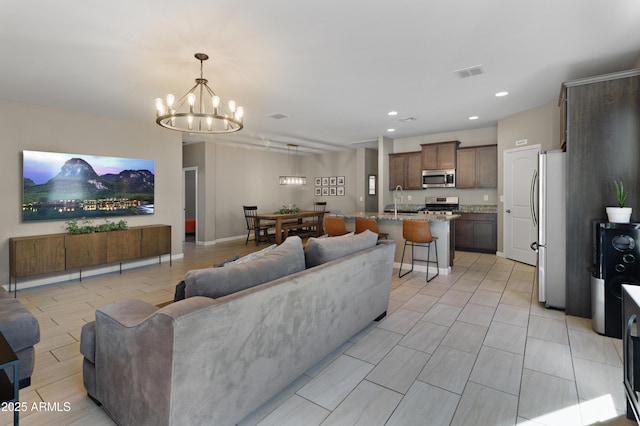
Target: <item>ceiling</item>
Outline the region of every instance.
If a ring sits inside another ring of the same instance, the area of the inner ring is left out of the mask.
[[[481,0],[393,0],[327,0],[311,2],[296,0],[200,0],[166,1],[31,0],[4,2],[0,19],[0,98],[146,122],[155,121],[154,99],[172,93],[181,97],[199,75],[199,62],[192,56],[199,51],[211,56],[204,64],[204,76],[223,99],[233,99],[245,108],[245,129],[232,135],[182,135],[185,142],[208,140],[238,143],[286,151],[286,143],[299,144],[300,153],[326,152],[361,146],[383,135],[396,138],[492,126],[500,119],[557,100],[562,82],[632,68],[640,58],[640,0]],[[461,79],[454,71],[481,64],[483,74]],[[509,91],[508,97],[494,97],[497,91]],[[288,118],[274,119],[271,114],[284,114]],[[399,113],[394,117],[386,115],[391,109]],[[411,116],[415,121],[398,121]]]

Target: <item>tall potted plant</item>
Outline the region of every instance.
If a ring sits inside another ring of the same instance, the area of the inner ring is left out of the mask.
[[[618,207],[606,207],[606,211],[608,216],[609,222],[618,223],[629,223],[632,212],[632,207],[625,207],[626,200],[628,194],[625,192],[622,178],[617,179],[619,180],[614,180],[614,184],[616,192],[616,196],[618,204]]]

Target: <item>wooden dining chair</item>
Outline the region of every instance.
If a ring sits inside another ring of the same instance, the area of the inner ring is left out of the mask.
[[[358,233],[364,232],[365,230],[369,230],[377,234],[378,234],[378,239],[385,239],[388,237],[388,233],[384,233],[379,231],[377,220],[372,218],[355,218],[355,232]]]
[[[318,223],[318,216],[313,216],[315,217],[309,218],[304,220],[304,224],[308,226],[304,229],[306,232],[317,231]],[[326,201],[322,202],[314,202],[314,212],[325,212],[326,210],[327,202]]]
[[[344,235],[348,233],[344,219],[340,217],[326,217],[325,220],[324,227],[325,233],[331,237]]]
[[[243,206],[244,213],[246,222],[247,231],[247,235],[245,245],[249,242],[250,235],[253,231],[255,240],[257,245],[261,242],[271,242],[271,236],[268,231],[273,227],[273,223],[261,223],[261,227],[257,228],[256,227],[257,206]]]

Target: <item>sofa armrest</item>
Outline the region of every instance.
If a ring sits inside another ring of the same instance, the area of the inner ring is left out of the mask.
[[[100,312],[108,316],[121,325],[125,327],[132,327],[138,325],[145,319],[157,311],[159,308],[147,302],[137,299],[130,299],[108,305],[99,309]]]
[[[175,341],[178,324],[183,318],[199,314],[199,309],[216,303],[213,299],[201,297],[194,297],[159,308],[153,305],[140,300],[127,300],[106,306],[96,311],[95,347],[96,399],[100,401],[105,411],[119,424],[151,424],[160,425],[169,423],[172,407],[172,384],[175,379],[174,366],[175,354],[184,351],[189,351],[194,348],[176,346]]]

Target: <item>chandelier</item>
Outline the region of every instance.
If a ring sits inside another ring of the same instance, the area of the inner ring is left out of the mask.
[[[201,53],[195,53],[195,58],[200,61],[200,77],[195,79],[196,84],[183,96],[176,103],[174,95],[170,94],[166,95],[166,102],[160,98],[156,98],[156,123],[166,128],[186,132],[215,134],[236,132],[243,128],[243,107],[236,105],[235,101],[230,100],[226,106],[208,85],[208,80],[203,77],[203,62],[209,58],[207,54]]]
[[[292,166],[293,175],[285,175],[279,177],[279,185],[306,185],[306,177],[300,176],[297,175],[295,164],[293,168]],[[288,160],[290,164],[291,160],[290,148],[295,148],[295,154],[297,159],[297,150],[298,144],[287,144]]]

